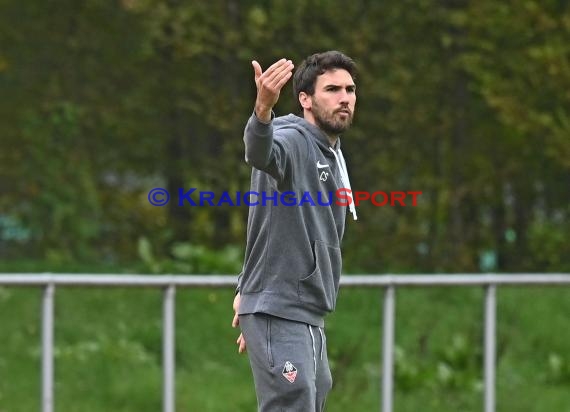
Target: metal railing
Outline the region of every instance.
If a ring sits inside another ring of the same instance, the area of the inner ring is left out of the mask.
[[[92,274],[70,275],[42,274],[0,274],[0,286],[43,287],[42,311],[41,400],[42,412],[54,412],[54,303],[56,287],[116,287],[163,288],[163,329],[162,333],[163,355],[163,403],[163,412],[175,412],[175,406],[175,296],[176,288],[220,288],[235,287],[237,276],[217,275],[193,275],[189,276],[175,275],[104,275]],[[548,286],[561,285],[570,286],[570,274],[513,274],[503,275],[493,274],[479,275],[467,274],[433,275],[351,275],[341,277],[341,287],[372,287],[385,288],[383,308],[381,412],[393,412],[394,374],[394,351],[396,303],[396,288],[409,287],[460,286],[480,286],[485,288],[484,311],[484,356],[483,360],[484,382],[484,412],[495,412],[496,304],[496,290],[498,286],[524,286],[541,285]]]

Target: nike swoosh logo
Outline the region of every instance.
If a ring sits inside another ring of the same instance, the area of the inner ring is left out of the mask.
[[[317,161],[317,168],[320,168],[318,169],[329,167],[329,165],[327,164],[320,164],[320,161]]]

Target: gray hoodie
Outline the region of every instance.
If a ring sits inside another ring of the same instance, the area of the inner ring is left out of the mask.
[[[239,277],[238,288],[241,294],[239,314],[264,313],[317,326],[324,327],[324,316],[335,309],[342,263],[340,246],[344,230],[347,198],[341,199],[342,205],[337,204],[337,189],[351,189],[339,139],[334,149],[330,147],[327,137],[321,130],[304,119],[292,114],[272,119],[269,124],[261,123],[253,113],[247,124],[244,133],[246,163],[253,167],[251,179],[251,190],[260,194],[250,202],[260,201],[258,205],[249,207],[246,250],[243,270]],[[352,205],[350,209],[356,220],[356,213]]]

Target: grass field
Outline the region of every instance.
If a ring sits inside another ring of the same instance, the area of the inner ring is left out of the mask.
[[[125,289],[62,289],[56,291],[56,412],[158,412],[161,408],[161,291]],[[482,314],[483,292],[478,288],[401,289],[397,295],[396,411],[482,411]],[[570,412],[570,290],[562,288],[503,288],[498,291],[498,340],[497,411]],[[255,411],[255,398],[247,357],[238,354],[234,342],[238,332],[230,327],[233,292],[229,290],[185,290],[177,290],[176,318],[177,412],[204,411],[210,412]],[[380,290],[346,289],[341,292],[337,310],[327,321],[329,352],[335,382],[326,411],[378,411],[380,402],[380,354],[382,294]],[[41,291],[36,289],[0,288],[0,412],[26,412],[39,410],[40,381],[39,356]]]

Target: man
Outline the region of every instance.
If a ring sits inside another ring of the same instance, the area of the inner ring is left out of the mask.
[[[326,397],[333,385],[327,357],[324,317],[335,308],[341,270],[341,255],[340,246],[345,226],[346,202],[340,204],[330,198],[339,189],[351,189],[339,137],[351,124],[356,103],[355,63],[337,50],[311,55],[301,63],[293,78],[293,88],[304,118],[292,114],[276,118],[272,109],[277,102],[282,88],[292,76],[293,62],[283,58],[263,72],[257,61],[252,61],[257,92],[254,112],[246,125],[244,136],[246,161],[252,168],[251,191],[259,193],[260,204],[249,208],[245,261],[234,302],[233,327],[239,325],[242,332],[237,341],[240,353],[248,349],[260,412],[321,412],[324,408]],[[306,192],[314,199],[320,196],[325,205],[298,201]],[[294,206],[284,205],[282,194],[291,193],[297,201]],[[356,221],[355,206],[350,202],[349,208]]]

